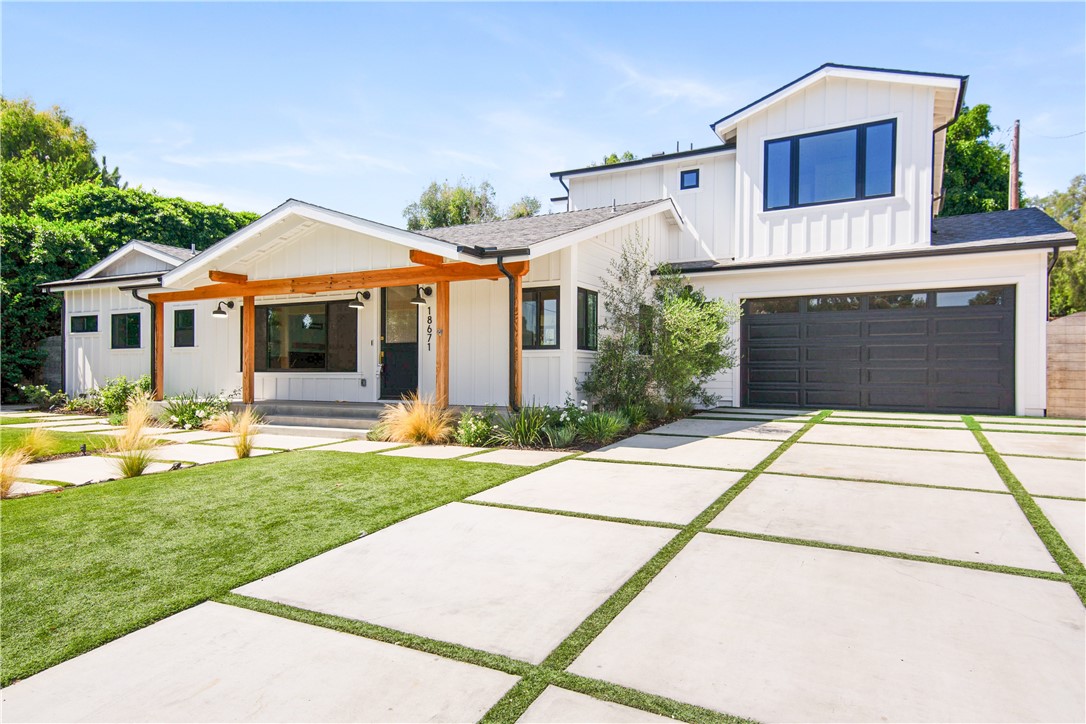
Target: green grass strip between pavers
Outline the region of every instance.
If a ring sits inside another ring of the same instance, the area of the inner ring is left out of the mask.
[[[830,412],[822,411],[812,418],[757,465],[748,472],[681,530],[600,606],[592,613],[561,643],[544,659],[542,666],[548,669],[565,670],[588,646],[649,584],[699,532],[703,531],[722,510],[744,490],[768,467],[806,432]],[[483,717],[483,723],[515,722],[547,686],[545,681],[526,677]]]
[[[503,698],[511,717],[501,719],[513,722],[536,697],[525,700],[530,691],[552,685],[663,716],[689,722],[707,722],[723,724],[739,724],[750,720],[724,715],[711,710],[604,681],[594,679],[470,647],[405,632],[371,623],[303,609],[279,603],[231,593],[215,598],[216,602],[367,638],[522,677]]]
[[[1086,568],[1064,540],[1025,487],[1011,471],[1002,458],[988,440],[980,426],[972,416],[963,416],[967,426],[971,430],[1000,477],[1018,503],[1027,519],[1058,565],[1071,580],[1071,584],[1082,601],[1086,606]]]

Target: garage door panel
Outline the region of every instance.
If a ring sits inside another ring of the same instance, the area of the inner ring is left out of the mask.
[[[836,295],[850,304],[838,307],[823,303],[830,297],[775,299],[783,313],[767,312],[742,317],[742,380],[744,404],[926,411],[1012,413],[1014,408],[1014,288],[1007,287],[977,296],[974,290],[911,290],[906,294]],[[957,299],[989,298],[993,292],[1001,296],[1002,304],[947,306]],[[892,306],[905,297],[907,301],[945,299],[943,306]]]

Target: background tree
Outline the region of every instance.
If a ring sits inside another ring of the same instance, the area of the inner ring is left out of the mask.
[[[620,155],[612,153],[603,158],[603,165],[610,165],[637,160],[638,157],[627,150]]]
[[[963,108],[959,118],[947,129],[943,205],[940,217],[1008,209],[1009,172],[1010,157],[1004,146],[993,142],[990,137],[998,129],[988,118],[990,107],[984,104]]]
[[[1046,196],[1032,198],[1027,201],[1028,205],[1039,208],[1075,234],[1079,245],[1072,251],[1064,251],[1060,255],[1050,277],[1049,298],[1049,313],[1053,318],[1086,310],[1086,221],[1083,217],[1083,208],[1086,203],[1086,175],[1078,175],[1073,179],[1065,192],[1054,191]]]
[[[521,199],[513,203],[509,208],[505,216],[506,219],[524,218],[534,216],[541,210],[541,203],[537,198],[529,196],[523,196]]]
[[[427,229],[498,220],[500,218],[493,188],[486,180],[476,186],[462,178],[456,186],[450,185],[447,181],[440,184],[432,182],[422,194],[418,200],[405,208],[403,214],[409,230]]]

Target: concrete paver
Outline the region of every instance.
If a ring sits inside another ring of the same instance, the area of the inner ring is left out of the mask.
[[[205,602],[2,690],[4,721],[140,722],[145,721],[304,721],[357,722],[477,721],[517,680],[514,676],[377,641],[230,606]]]
[[[476,462],[502,464],[532,467],[556,461],[577,453],[573,451],[533,450],[511,449],[501,449],[469,457],[467,461]]]
[[[950,422],[961,422],[961,416],[929,413],[889,412],[854,410],[842,410],[832,412],[831,419],[846,418],[864,419],[873,421],[883,421]]]
[[[287,450],[292,450],[315,446],[321,446],[332,443],[345,441],[342,439],[312,436],[286,435],[267,433],[258,433],[253,436],[254,447]],[[205,444],[214,445],[221,445],[234,446],[234,436],[212,440],[208,440]]]
[[[1086,611],[1067,583],[826,549],[700,534],[636,597],[569,668],[573,672],[761,721],[1071,721],[1080,719],[1086,705],[1082,675],[1086,662]]]
[[[120,429],[118,427],[109,425],[105,423],[92,422],[92,423],[80,425],[71,425],[49,426],[45,428],[52,432],[98,433],[109,432],[114,432]]]
[[[755,466],[776,449],[780,443],[772,441],[685,437],[639,434],[585,455],[586,458],[607,460],[725,468],[747,470]]]
[[[20,481],[17,481],[12,484],[7,497],[11,498],[31,496],[43,493],[56,491],[62,489],[60,486],[40,484]]]
[[[473,505],[454,503],[409,519],[236,590],[240,594],[278,601],[289,605],[365,621],[538,663],[676,532],[672,530]]]
[[[148,426],[140,429],[142,434],[149,437],[158,437],[164,435],[171,428],[167,428],[152,426]],[[119,436],[127,432],[125,428],[121,427],[112,426],[107,429],[91,430],[92,434]]]
[[[981,429],[986,432],[1026,432],[1050,434],[1058,434],[1086,436],[1086,429],[1067,426],[1043,425],[1030,425],[1016,424],[1012,425],[987,423],[981,425]]]
[[[170,428],[165,428],[149,434],[149,436],[169,442],[202,442],[210,440],[220,439],[228,437],[229,433],[206,431],[208,430],[196,430],[180,431]]]
[[[314,451],[326,451],[359,453],[371,453],[402,446],[401,443],[360,440],[351,440],[313,448]]]
[[[1048,499],[1039,498],[1035,500],[1060,535],[1080,560],[1086,564],[1086,502]]]
[[[975,420],[983,426],[993,424],[1010,426],[1022,424],[1037,426],[1072,427],[1086,428],[1086,420],[1070,418],[1013,417],[1001,416],[974,416]]]
[[[712,437],[718,436],[783,441],[802,428],[803,423],[770,421],[762,422],[697,418],[687,418],[650,430],[650,434],[663,434]]]
[[[967,430],[920,429],[905,427],[874,427],[832,424],[817,424],[802,437],[804,443],[818,442],[848,445],[875,446],[897,448],[971,452],[981,453],[982,449],[971,431]]]
[[[977,454],[954,452],[939,452],[808,444],[799,442],[787,450],[768,468],[768,472],[822,476],[850,479],[872,480],[1006,491],[1005,486],[986,456]]]
[[[635,724],[643,722],[669,722],[673,720],[619,704],[599,700],[589,696],[567,690],[552,685],[547,687],[517,721],[526,724],[582,724],[588,722],[599,724]]]
[[[682,524],[688,523],[743,476],[739,472],[622,464],[584,460],[571,460],[521,477],[473,496],[468,499],[524,506],[578,512],[605,516]]]
[[[155,449],[154,455],[158,460],[180,461],[203,464],[237,460],[237,455],[234,449],[220,446],[190,443],[183,443],[175,445],[165,445]],[[252,457],[274,454],[273,450],[254,448],[251,452]]]
[[[481,452],[488,448],[451,445],[418,445],[379,453],[383,455],[425,459],[454,459],[475,452]]]
[[[714,519],[710,527],[796,538],[921,555],[1057,572],[1061,571],[1011,496],[848,481],[763,474]]]
[[[116,458],[90,455],[65,458],[44,462],[26,464],[20,468],[19,477],[37,480],[58,481],[78,485],[121,478]],[[146,471],[146,474],[168,470],[171,465],[163,463],[152,463]]]
[[[811,416],[817,413],[811,410],[802,410],[783,408],[755,408],[733,407],[722,406],[722,407],[711,408],[713,412],[721,412],[742,415],[766,415],[789,416]]]
[[[1086,498],[1086,462],[1075,460],[1051,459],[1005,455],[1001,458],[1030,494],[1082,498]]]
[[[996,432],[986,432],[985,435],[995,450],[1001,454],[1018,455],[1030,455],[1067,458],[1086,459],[1086,436]]]

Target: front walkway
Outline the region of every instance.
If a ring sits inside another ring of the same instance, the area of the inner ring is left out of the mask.
[[[1086,422],[869,413],[800,413],[728,410],[704,413],[577,458],[549,461],[504,485],[396,524],[77,657],[3,690],[4,720],[132,720],[493,721],[713,721],[745,717],[767,721],[1081,721],[1086,715]],[[324,447],[359,454],[395,453],[360,441]],[[493,453],[446,451],[468,460]]]

